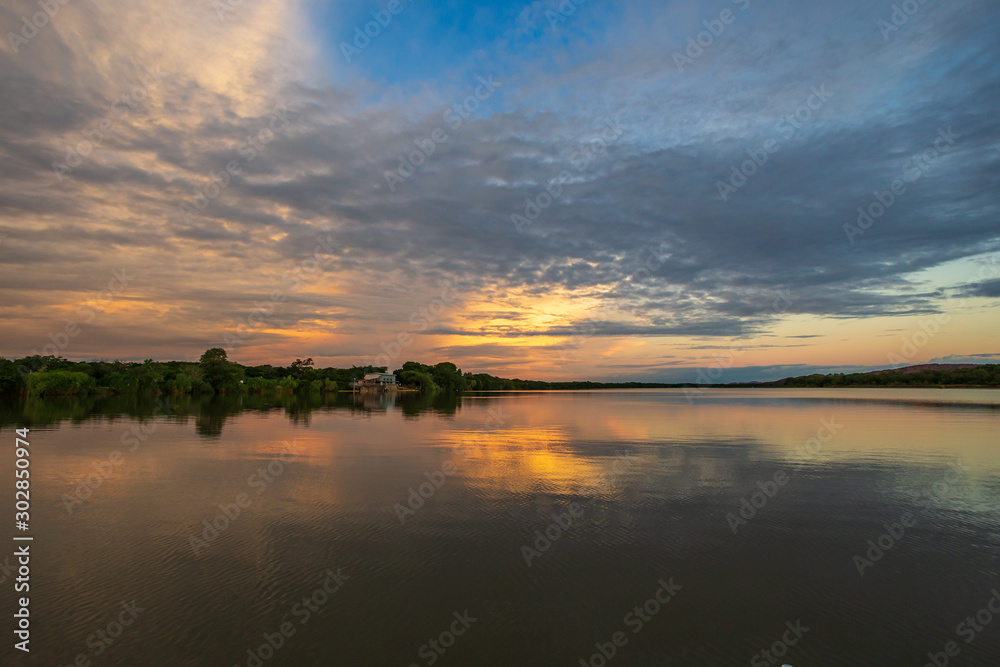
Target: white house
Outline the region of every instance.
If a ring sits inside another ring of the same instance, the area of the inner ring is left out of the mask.
[[[366,374],[360,384],[363,386],[392,386],[396,385],[396,375],[389,373],[369,373],[371,374]]]

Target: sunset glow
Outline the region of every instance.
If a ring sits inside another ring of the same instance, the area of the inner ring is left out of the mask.
[[[27,38],[21,19],[39,10],[35,2],[11,0],[0,14],[7,35],[0,48],[2,182],[0,186],[0,355],[56,354],[70,359],[195,360],[207,348],[221,346],[240,364],[281,364],[311,356],[319,367],[452,361],[465,371],[541,379],[691,381],[701,369],[720,369],[726,381],[769,379],[818,371],[881,368],[905,362],[999,362],[1000,228],[997,224],[997,18],[987,2],[928,4],[896,31],[882,27],[892,8],[858,1],[823,5],[675,2],[587,3],[558,16],[544,3],[491,3],[475,9],[404,2],[377,30],[367,27],[383,6],[279,1],[136,3],[73,0]],[[690,48],[723,6],[735,19],[705,46]]]

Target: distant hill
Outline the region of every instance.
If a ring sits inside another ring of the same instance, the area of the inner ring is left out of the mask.
[[[869,372],[875,374],[896,371],[907,373],[913,373],[930,370],[935,371],[976,368],[981,365],[975,364],[921,364],[893,369],[886,369],[873,371]]]
[[[922,364],[905,367],[846,374],[841,373],[808,375],[767,382],[748,382],[720,384],[676,383],[672,384],[635,382],[619,383],[590,382],[584,381],[554,382],[499,378],[486,374],[466,375],[468,388],[478,390],[515,389],[557,389],[561,390],[584,389],[671,388],[713,387],[720,388],[753,387],[832,387],[869,386],[914,387],[964,386],[969,387],[1000,387],[1000,364]]]
[[[783,387],[840,387],[863,386],[931,387],[954,386],[977,387],[1000,387],[1000,364],[921,364],[906,367],[855,373],[814,374],[805,376],[792,377],[772,382],[754,383],[742,383],[730,386]]]

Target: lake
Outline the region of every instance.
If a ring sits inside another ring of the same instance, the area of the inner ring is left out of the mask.
[[[745,390],[706,390],[692,397],[679,390],[468,394],[193,400],[171,403],[102,399],[24,402],[0,408],[2,516],[13,518],[14,428],[31,427],[31,655],[12,649],[13,547],[0,552],[5,641],[0,656],[3,665],[362,665],[366,666],[619,665],[914,665],[995,665],[1000,654],[1000,392],[993,390]]]

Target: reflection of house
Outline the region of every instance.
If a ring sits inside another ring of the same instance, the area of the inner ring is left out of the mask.
[[[360,383],[361,386],[396,386],[396,375],[389,373],[369,373],[371,374],[366,374]]]

